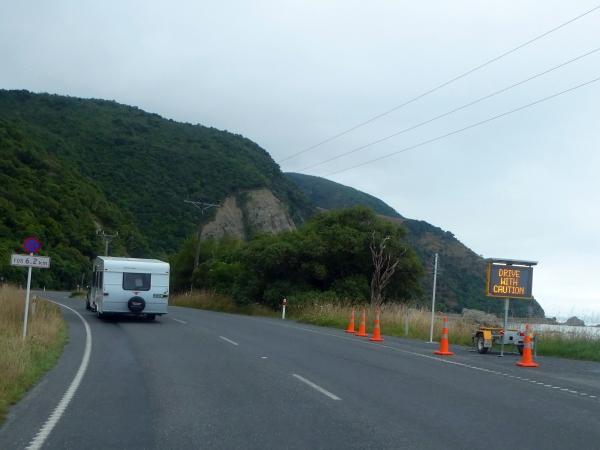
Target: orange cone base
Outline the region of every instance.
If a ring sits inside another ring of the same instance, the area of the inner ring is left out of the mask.
[[[448,351],[438,351],[440,350],[436,351],[435,350],[434,354],[444,356],[449,356],[454,355],[454,352]]]
[[[383,342],[384,340],[383,338],[379,337],[372,337],[368,340],[375,342]]]
[[[354,330],[348,330],[348,329],[344,331],[347,333],[355,334],[357,332]]]
[[[539,367],[539,364],[534,362],[522,362],[520,361],[516,363],[517,366],[524,367]]]
[[[361,333],[357,332],[356,334],[355,332],[355,336],[362,337],[368,337],[368,334],[366,333]]]

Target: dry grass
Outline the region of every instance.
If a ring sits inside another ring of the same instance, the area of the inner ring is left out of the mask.
[[[66,328],[58,307],[51,303],[39,299],[30,305],[28,336],[24,341],[22,337],[22,331],[24,311],[24,291],[10,286],[0,287],[0,421],[4,418],[9,406],[17,401],[29,387],[35,383],[39,377],[54,365],[60,354],[66,339]]]
[[[382,333],[389,335],[413,338],[423,340],[429,340],[431,313],[425,309],[413,308],[399,304],[388,304],[381,307],[381,327]],[[328,304],[322,305],[314,304],[291,309],[289,316],[299,321],[319,325],[343,328],[347,326],[352,310],[351,306]],[[471,335],[473,331],[473,324],[465,320],[460,315],[449,315],[451,342],[466,345],[471,345]],[[442,329],[442,315],[436,315],[434,326],[433,340],[438,340]],[[372,308],[366,307],[367,322],[367,331],[371,333],[376,311]],[[357,327],[362,307],[356,307],[355,311],[356,317],[355,322]]]
[[[191,294],[187,293],[173,296],[169,299],[169,305],[178,306],[217,311],[231,313],[248,315],[271,316],[277,315],[274,311],[261,305],[256,304],[242,305],[236,304],[230,297],[207,291],[198,291]]]
[[[582,331],[576,334],[542,330],[536,334],[538,348],[537,353],[542,355],[584,360],[600,361],[600,339],[593,333]],[[391,304],[382,306],[381,313],[381,328],[383,334],[425,340],[429,340],[431,312],[425,309],[417,309],[398,304]],[[324,326],[346,328],[353,307],[328,304],[324,305],[313,304],[296,308],[292,308],[290,316],[299,321]],[[454,314],[449,314],[449,339],[452,344],[472,346],[472,334],[477,326],[474,322],[467,320],[460,315]],[[443,314],[437,314],[434,326],[433,340],[439,340],[442,327]],[[375,311],[367,307],[367,331],[371,332]],[[356,308],[356,325],[358,325],[360,308]]]

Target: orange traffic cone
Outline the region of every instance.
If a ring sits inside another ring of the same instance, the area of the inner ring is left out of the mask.
[[[361,316],[359,327],[359,329],[357,333],[355,333],[355,336],[363,337],[367,337],[368,335],[366,332],[366,311],[367,310],[363,309]]]
[[[376,317],[374,321],[374,325],[373,334],[371,338],[369,340],[371,341],[378,342],[382,342],[385,340],[381,337],[380,330],[380,312],[378,308],[377,310]]]
[[[526,329],[524,341],[522,357],[520,361],[515,364],[522,367],[537,367],[540,365],[533,361],[531,335],[532,337],[532,333],[529,324],[526,324]]]
[[[433,353],[437,355],[448,356],[455,354],[449,350],[448,333],[448,318],[444,316],[443,321],[443,326],[442,333],[439,350],[438,350]]]
[[[349,323],[345,331],[347,333],[355,333],[355,310],[353,307]]]

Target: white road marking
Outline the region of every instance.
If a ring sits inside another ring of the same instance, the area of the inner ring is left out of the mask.
[[[266,356],[261,356],[261,359],[268,359],[268,357]]]
[[[495,373],[492,370],[470,365],[465,363],[454,361],[441,357],[425,354],[383,344],[377,344],[377,348],[386,348],[395,351],[440,362],[486,372],[491,373]],[[356,339],[342,335],[334,334],[303,327],[277,323],[271,323],[274,325],[287,328],[291,328],[316,334],[333,337],[353,342],[359,345],[373,345],[370,342]],[[562,388],[558,386],[552,386],[548,389],[558,389],[562,392],[566,392],[577,395],[577,394],[586,396],[589,398],[597,398],[597,396],[579,393],[578,391],[571,390],[567,388]],[[539,384],[544,384],[527,378],[518,376],[514,376],[514,378],[525,382],[529,382]],[[510,375],[502,373],[497,374],[501,376],[510,377]]]
[[[54,301],[48,300],[58,305],[71,311],[78,316],[84,325],[86,333],[86,338],[84,354],[78,370],[67,390],[58,404],[50,416],[27,447],[27,450],[36,450],[41,448],[53,429],[59,421],[68,406],[79,386],[86,372],[89,362],[92,346],[92,337],[90,328],[88,322],[76,311],[70,307]]]
[[[238,343],[223,336],[219,336],[219,338],[233,345],[237,346],[239,345]]]
[[[293,374],[291,375],[309,386],[333,400],[337,400],[338,401],[342,399],[338,397],[334,394],[321,387],[307,379],[297,374]]]
[[[179,323],[183,324],[187,324],[187,322],[173,317],[170,317],[170,319]]]

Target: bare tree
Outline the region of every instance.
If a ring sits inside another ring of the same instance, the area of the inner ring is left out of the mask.
[[[375,231],[373,231],[370,246],[374,270],[371,282],[371,305],[377,307],[381,305],[384,299],[384,290],[389,283],[400,261],[400,257],[405,251],[404,249],[401,254],[393,258],[389,251],[386,247],[391,237],[387,236],[377,242]]]

